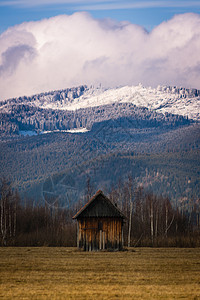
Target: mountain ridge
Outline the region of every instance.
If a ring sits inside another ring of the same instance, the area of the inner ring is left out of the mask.
[[[76,195],[83,193],[87,176],[91,176],[95,187],[105,189],[117,184],[119,177],[126,178],[130,172],[138,184],[152,187],[156,193],[166,194],[174,200],[184,197],[200,197],[198,185],[199,177],[200,125],[200,91],[193,89],[187,89],[171,87],[145,88],[140,85],[135,87],[125,87],[114,89],[97,88],[84,86],[63,90],[44,93],[29,97],[14,98],[0,103],[0,161],[1,165],[0,176],[5,176],[11,179],[24,195],[37,195],[36,198],[43,197],[43,188],[45,187],[46,196],[51,194],[51,178],[65,178],[66,185],[70,186],[71,182],[77,182],[72,188],[80,189]],[[60,192],[59,197],[66,199],[65,195]],[[104,171],[110,175],[105,180]],[[190,160],[186,159],[189,154]],[[62,187],[59,183],[58,189]],[[24,136],[26,132],[29,136]],[[188,186],[187,182],[191,182]]]
[[[81,108],[85,108],[106,105],[114,103],[131,103],[137,106],[150,108],[150,109],[163,112],[169,112],[175,114],[187,115],[187,110],[183,111],[191,105],[194,109],[195,104],[197,109],[195,116],[195,112],[189,111],[189,118],[200,119],[200,114],[198,110],[200,107],[200,90],[166,86],[159,86],[155,88],[150,87],[146,88],[140,84],[137,86],[126,86],[115,88],[102,88],[101,86],[96,88],[84,85],[77,87],[37,94],[30,97],[21,97],[5,100],[0,102],[1,106],[0,107],[1,111],[6,112],[9,107],[12,103],[22,103],[41,108],[65,110],[76,110]],[[177,108],[173,110],[171,106],[176,103]]]
[[[9,136],[20,135],[20,131],[31,131],[39,133],[60,130],[75,130],[76,133],[78,128],[84,132],[84,130],[90,130],[94,123],[116,118],[129,116],[137,122],[141,119],[163,120],[172,119],[172,127],[176,121],[185,119],[186,124],[188,120],[200,122],[200,91],[196,89],[186,89],[174,87],[158,87],[157,89],[145,88],[141,85],[129,87],[122,87],[114,89],[109,89],[89,87],[85,86],[38,94],[31,97],[20,97],[7,100],[0,103],[0,136]]]

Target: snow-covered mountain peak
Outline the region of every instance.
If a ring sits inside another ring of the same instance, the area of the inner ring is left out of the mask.
[[[8,111],[10,104],[24,104],[47,109],[66,110],[70,110],[74,111],[83,108],[94,107],[113,104],[114,103],[131,103],[139,107],[146,107],[154,111],[165,113],[165,112],[187,116],[192,119],[200,120],[200,91],[193,89],[188,89],[175,87],[159,86],[157,88],[145,87],[140,84],[136,86],[126,86],[115,88],[111,88],[107,89],[100,87],[95,88],[95,87],[80,86],[80,87],[40,94],[30,97],[25,97],[7,100],[1,104],[1,111]]]

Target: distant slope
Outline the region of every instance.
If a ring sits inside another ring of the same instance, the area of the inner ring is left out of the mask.
[[[88,178],[90,178],[90,183],[94,191],[101,189],[109,193],[112,187],[117,187],[119,183],[125,181],[131,175],[137,186],[142,186],[147,190],[155,194],[169,197],[174,205],[180,204],[183,200],[188,201],[192,199],[198,200],[200,196],[200,190],[199,186],[200,176],[199,168],[200,164],[200,150],[192,150],[179,153],[148,154],[142,154],[136,155],[133,153],[113,153],[106,155],[96,157],[81,164],[77,164],[60,172],[53,173],[46,178],[40,181],[36,181],[29,183],[25,190],[25,194],[31,198],[46,201],[49,205],[57,199],[59,206],[68,206],[81,199],[86,191],[86,186]]]
[[[188,89],[173,87],[144,88],[140,85],[135,87],[125,87],[113,89],[107,89],[82,86],[75,88],[39,94],[32,97],[24,97],[6,100],[0,103],[0,176],[9,177],[19,189],[21,193],[39,199],[47,199],[51,202],[58,194],[62,201],[75,201],[84,191],[86,180],[90,176],[96,189],[101,187],[109,190],[120,178],[125,179],[130,173],[134,178],[136,182],[157,193],[169,195],[174,201],[183,197],[200,197],[199,184],[198,186],[200,167],[199,159],[200,143],[200,91],[193,89]],[[27,134],[31,136],[23,136]]]
[[[162,128],[176,127],[184,125],[188,125],[194,121],[183,116],[179,115],[175,115],[165,112],[165,114],[159,113],[153,110],[153,111],[145,107],[138,107],[131,103],[116,103],[79,109],[74,111],[68,110],[61,110],[45,109],[18,103],[10,105],[8,112],[0,113],[1,120],[0,127],[0,137],[3,138],[16,137],[21,135],[23,130],[35,133],[41,133],[59,130],[59,131],[66,130],[80,129],[80,131],[85,132],[83,129],[90,130],[97,123],[103,122],[111,120],[116,120],[114,121],[120,123],[123,128],[123,122],[125,122],[124,126],[130,128],[153,128],[151,127],[159,128],[164,127]]]
[[[74,110],[98,106],[109,105],[115,103],[131,103],[139,107],[145,107],[160,112],[165,113],[165,112],[187,116],[191,119],[200,120],[200,91],[196,89],[189,89],[177,87],[160,86],[155,89],[150,87],[146,88],[141,85],[136,86],[127,86],[113,89],[105,89],[101,87],[97,88],[84,86],[57,91],[39,94],[31,97],[23,97],[11,99],[1,102],[0,110],[5,113],[10,111],[10,106],[15,105],[22,105],[31,106],[44,109],[63,110]]]
[[[96,182],[97,187],[99,183],[102,187],[106,175],[101,174],[102,177],[96,177],[90,173],[90,163],[96,164],[96,173],[99,173],[98,169],[102,170],[101,157],[107,157],[107,164],[103,167],[105,174],[110,174],[110,184],[116,184],[119,177],[125,178],[129,172],[139,178],[137,182],[143,182],[144,172],[147,167],[149,173],[155,172],[171,174],[172,165],[169,158],[173,156],[173,176],[168,176],[170,180],[175,180],[177,185],[188,176],[193,178],[197,185],[192,192],[198,195],[198,174],[193,168],[200,169],[198,152],[200,148],[200,125],[197,124],[175,128],[150,128],[138,129],[126,127],[123,122],[123,127],[115,126],[121,124],[114,120],[112,121],[105,121],[96,125],[90,132],[83,134],[59,133],[51,133],[44,135],[39,135],[5,142],[1,142],[0,161],[1,166],[0,175],[10,177],[23,192],[44,183],[49,176],[53,176],[70,170],[70,175],[76,181],[76,170],[87,166],[84,172],[92,177]],[[182,189],[168,193],[172,197],[179,197],[186,192],[182,185]],[[145,166],[134,173],[135,166],[131,163],[136,159],[139,165]],[[86,177],[77,184],[81,192],[86,181]],[[164,192],[166,192],[167,185],[165,180],[162,185],[158,186]],[[121,159],[120,153],[128,153],[125,160]],[[185,163],[189,152],[191,158],[189,163]],[[41,195],[41,189],[39,193],[36,187],[37,195],[38,199]],[[158,158],[159,162],[155,163],[155,154]],[[130,155],[130,166],[128,162]],[[148,157],[148,164],[145,163]],[[162,165],[165,160],[165,166]]]

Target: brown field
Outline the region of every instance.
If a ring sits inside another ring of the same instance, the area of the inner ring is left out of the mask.
[[[117,252],[104,252],[88,253],[80,252],[73,248],[16,248],[0,248],[0,299],[112,299],[200,299],[200,248],[193,249],[161,248],[137,248],[133,251]]]

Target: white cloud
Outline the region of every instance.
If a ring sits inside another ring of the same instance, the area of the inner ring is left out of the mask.
[[[151,85],[166,84],[200,88],[200,16],[196,14],[190,14],[178,15],[167,22],[163,22],[150,33],[140,26],[124,22],[119,23],[111,20],[96,20],[86,13],[76,13],[70,16],[63,15],[35,22],[29,22],[10,28],[0,36],[0,99],[25,95],[29,95],[40,92],[69,87],[81,84],[96,84],[101,83],[106,86],[124,85],[126,84],[133,85],[141,82],[145,85]]]

